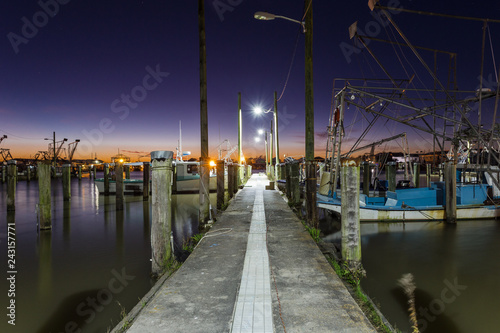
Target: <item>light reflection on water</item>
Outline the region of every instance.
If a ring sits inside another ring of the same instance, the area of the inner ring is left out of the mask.
[[[150,228],[151,210],[149,202],[143,202],[142,196],[125,196],[124,211],[115,211],[115,196],[106,197],[98,194],[92,180],[85,178],[80,181],[72,179],[72,200],[64,203],[62,196],[62,180],[58,179],[52,181],[52,231],[37,231],[36,205],[38,201],[38,186],[36,180],[29,183],[21,181],[17,184],[15,216],[6,212],[6,184],[0,183],[0,242],[2,258],[0,268],[3,272],[7,272],[7,223],[15,220],[17,241],[16,256],[17,271],[16,284],[16,326],[7,325],[6,310],[1,311],[0,332],[64,332],[66,323],[72,322],[84,332],[104,332],[119,322],[122,306],[128,312],[151,287],[153,282],[150,278]],[[173,195],[174,212],[173,229],[176,249],[180,249],[184,240],[197,233],[198,195]],[[8,285],[6,279],[2,278],[0,283],[1,307],[5,310],[9,300],[7,296]],[[124,274],[129,278],[124,280],[125,285],[116,277]],[[92,299],[101,299],[102,303],[92,305]],[[141,176],[137,173],[132,173],[136,178]],[[211,194],[212,203],[216,197]]]
[[[488,220],[486,221],[469,221],[459,222],[456,226],[433,222],[401,223],[372,223],[362,224],[362,263],[367,272],[367,277],[362,283],[364,289],[374,301],[380,305],[382,311],[389,321],[405,332],[411,331],[408,322],[407,301],[397,283],[402,274],[410,273],[414,275],[417,288],[416,295],[417,315],[422,324],[426,326],[421,332],[496,332],[500,326],[500,317],[492,314],[497,312],[500,289],[498,282],[500,271],[500,221]],[[325,237],[329,241],[340,242],[340,235],[336,233]]]

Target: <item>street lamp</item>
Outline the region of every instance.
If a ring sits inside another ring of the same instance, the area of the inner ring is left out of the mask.
[[[266,174],[270,173],[269,172],[268,164],[270,164],[270,162],[269,161],[273,158],[271,157],[268,158],[268,140],[267,142],[268,136],[268,132],[262,129],[258,129],[257,133],[260,135],[264,134],[264,138],[265,154],[265,158]],[[255,137],[255,142],[260,142],[260,137]]]
[[[283,16],[273,14],[266,12],[259,11],[254,14],[254,18],[260,20],[274,20],[275,18],[279,18],[290,21],[296,23],[300,24],[302,26],[304,34],[306,31],[305,22],[303,22],[296,20]]]
[[[276,18],[280,18],[300,24],[305,34],[305,128],[305,148],[306,170],[306,201],[307,219],[310,225],[314,227],[318,227],[318,218],[316,204],[316,188],[317,184],[316,175],[316,166],[314,160],[314,130],[313,85],[313,12],[312,0],[305,0],[305,5],[306,11],[304,17],[305,21],[299,21],[285,17],[265,12],[256,12],[253,17],[259,20],[272,20]]]

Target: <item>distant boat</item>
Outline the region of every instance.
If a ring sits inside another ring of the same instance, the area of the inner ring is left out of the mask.
[[[173,162],[176,168],[176,178],[174,182],[173,193],[198,193],[199,191],[200,177],[198,171],[199,162],[190,162],[177,160]],[[124,179],[124,193],[126,194],[139,195],[143,193],[143,179]],[[215,192],[217,188],[216,177],[216,173],[210,172],[210,181],[209,186],[210,192]],[[98,178],[94,180],[100,194],[104,194],[104,178]],[[116,181],[110,179],[109,184],[109,189],[110,193],[116,193]],[[143,162],[138,162],[134,163],[127,163],[124,165],[136,166],[143,165]]]

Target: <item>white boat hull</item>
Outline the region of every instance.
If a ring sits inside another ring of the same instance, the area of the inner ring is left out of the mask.
[[[387,209],[382,208],[360,207],[360,221],[365,222],[371,222],[412,221],[446,220],[446,217],[444,207],[429,207],[422,209],[417,209],[409,208],[403,209],[399,208]],[[500,206],[496,207],[493,205],[471,205],[469,206],[457,206],[457,220],[493,219],[499,217],[500,217]],[[331,211],[340,216],[341,212],[341,208],[340,204],[333,203],[319,202],[318,207]]]

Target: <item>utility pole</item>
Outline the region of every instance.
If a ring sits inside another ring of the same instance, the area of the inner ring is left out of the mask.
[[[56,135],[54,130],[53,135],[53,160],[54,174],[55,176],[55,170],[57,161],[56,154]]]
[[[238,164],[241,164],[242,160],[243,153],[242,152],[242,119],[241,100],[241,92],[239,92],[238,95]]]
[[[276,147],[275,176],[275,180],[279,180],[278,174],[278,170],[280,161],[279,156],[279,151],[278,130],[278,116],[277,97],[277,93],[275,90],[274,95],[274,127],[275,143]],[[275,183],[276,185],[276,189],[277,187],[277,183]]]
[[[306,12],[305,21],[305,104],[305,133],[306,131],[305,139],[306,187],[306,202],[307,220],[310,226],[318,228],[318,218],[316,204],[316,165],[314,161],[314,110],[313,87],[313,6],[311,0],[305,0],[305,7]]]
[[[205,16],[204,9],[204,0],[198,0],[199,33],[200,65],[200,121],[201,143],[200,176],[200,187],[199,192],[200,196],[199,219],[199,230],[204,232],[209,216],[209,189],[208,144],[208,127],[207,104],[207,75],[206,52]]]

